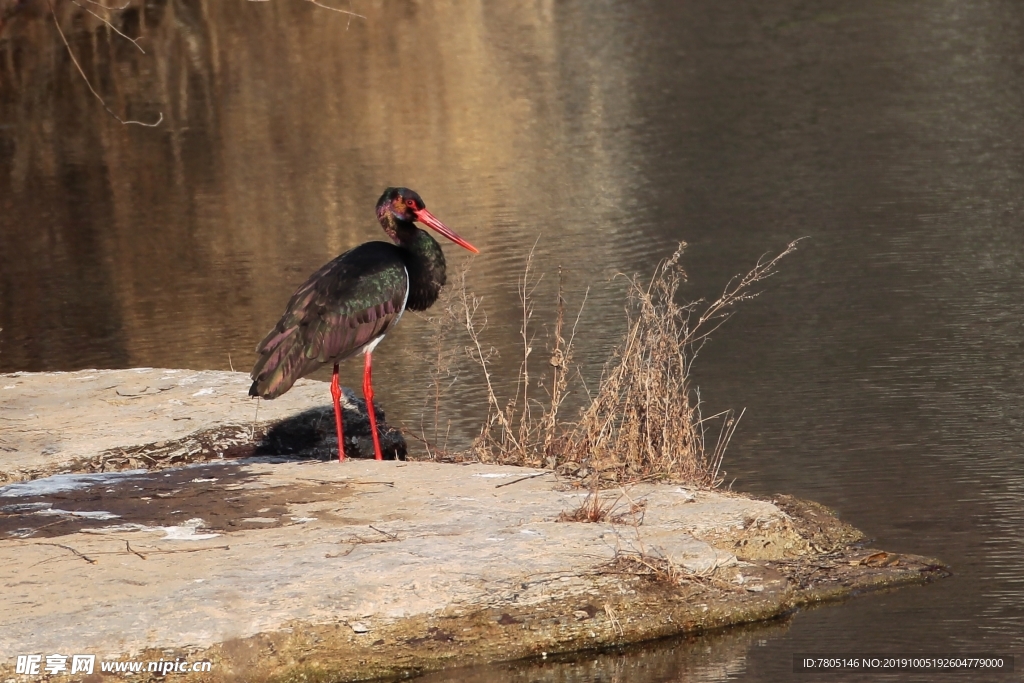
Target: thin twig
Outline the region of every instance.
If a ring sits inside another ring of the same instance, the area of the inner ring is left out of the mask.
[[[51,0],[47,1],[56,27],[59,34],[66,47],[68,53],[73,63],[85,82],[89,90],[111,116],[123,125],[133,124],[145,127],[155,127],[159,126],[163,119],[163,115],[161,111],[158,120],[153,123],[147,123],[135,120],[124,120],[109,108],[101,95],[95,90],[75,56],[71,47],[61,27]]]
[[[119,35],[133,44],[142,54],[146,54],[144,49],[138,44],[137,39],[133,39],[125,34],[114,26],[110,21],[105,18],[100,16],[75,0],[71,0],[71,2],[79,7],[108,26],[112,30]]]
[[[610,623],[617,635],[622,636],[624,632],[620,624],[616,614],[611,605],[606,603],[604,606],[605,611]]]
[[[494,411],[494,417],[498,420],[508,439],[512,442],[512,446],[518,451],[522,450],[520,445],[514,436],[512,426],[496,397],[488,368],[491,352],[485,354],[482,349],[479,334],[474,322],[474,318],[480,304],[481,300],[467,292],[464,288],[461,292],[465,325],[475,350],[475,355],[472,356],[482,368],[487,388],[489,405]],[[484,322],[480,329],[486,328],[487,320],[485,313]],[[487,430],[490,420],[490,415],[483,429]]]
[[[336,8],[321,4],[321,3],[316,0],[306,0],[319,7],[340,13],[359,18],[366,19],[364,15],[359,14],[352,11]]]
[[[532,479],[549,474],[553,474],[553,472],[545,472],[537,473],[518,478],[514,480],[496,485],[495,488],[499,488],[512,485],[520,482]]]
[[[95,0],[84,0],[87,2],[98,6],[106,10],[111,11],[120,11],[125,9],[131,4],[131,0],[127,0],[121,7],[109,7]]]
[[[396,534],[382,530],[377,528],[372,525],[368,525],[370,529],[378,532],[393,540],[399,540],[399,538]]]
[[[90,558],[77,550],[69,546],[55,543],[42,542],[40,543],[35,543],[32,545],[44,545],[56,547],[71,551],[74,555],[84,560],[90,564],[96,564],[97,560]]]
[[[258,418],[258,413],[260,405],[260,398],[262,397],[256,396],[256,406],[253,420],[251,430],[249,436],[250,441],[254,440],[257,426]]]
[[[187,553],[202,552],[212,550],[230,550],[230,546],[226,545],[221,546],[212,546],[196,548],[165,550],[157,550],[149,551],[149,554],[161,554],[159,555],[170,554]]]

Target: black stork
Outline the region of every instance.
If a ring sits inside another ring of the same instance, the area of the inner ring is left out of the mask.
[[[315,272],[293,294],[281,319],[257,347],[258,359],[251,373],[252,383],[248,395],[274,399],[289,390],[297,379],[313,372],[326,363],[333,363],[332,393],[338,443],[338,461],[345,459],[338,371],[340,362],[359,353],[364,353],[363,391],[369,416],[376,460],[383,459],[376,423],[371,376],[372,352],[388,331],[396,325],[405,309],[424,310],[434,304],[446,280],[445,258],[440,246],[428,233],[416,227],[415,222],[420,222],[473,253],[480,252],[430,213],[419,195],[408,188],[387,188],[376,204],[376,213],[382,228],[395,244],[379,241],[368,242],[342,254]]]

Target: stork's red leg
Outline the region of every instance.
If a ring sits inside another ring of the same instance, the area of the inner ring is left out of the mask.
[[[338,445],[338,456],[339,462],[344,460],[344,446],[342,420],[342,411],[340,403],[341,392],[339,381],[339,364],[334,365],[331,387],[331,392],[333,399]]]
[[[371,375],[371,360],[372,352],[367,351],[365,354],[364,375],[363,390],[370,422],[375,454],[375,459],[379,460],[383,459],[377,427],[373,402],[373,395]]]

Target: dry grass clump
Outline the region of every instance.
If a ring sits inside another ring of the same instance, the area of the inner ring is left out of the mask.
[[[797,248],[795,241],[773,259],[761,259],[749,273],[732,279],[718,298],[709,304],[704,299],[684,304],[677,303],[678,288],[687,276],[679,262],[687,244],[681,243],[672,256],[661,263],[648,284],[632,278],[629,290],[629,330],[606,369],[595,396],[564,441],[560,465],[563,470],[585,469],[618,481],[651,478],[668,478],[711,489],[721,483],[720,470],[724,453],[742,415],[729,410],[704,418],[699,392],[691,386],[691,367],[706,340],[731,316],[735,305],[758,294],[751,287],[772,275],[779,261]]]
[[[633,502],[624,491],[614,497],[602,494],[595,481],[595,485],[588,493],[586,497],[578,507],[571,511],[563,512],[558,516],[558,521],[569,522],[585,522],[590,523],[607,522],[615,524],[632,524],[635,528],[642,524],[647,505],[647,501],[643,499]]]
[[[552,334],[550,354],[546,364],[550,370],[538,373],[530,366],[535,340],[530,333],[534,309],[532,295],[540,279],[533,270],[533,253],[531,249],[523,274],[517,283],[520,302],[520,337],[522,345],[522,357],[512,393],[504,402],[498,398],[491,370],[492,359],[497,355],[497,348],[482,343],[482,335],[487,326],[486,314],[481,307],[482,300],[466,289],[464,275],[455,291],[462,323],[470,341],[466,350],[469,356],[482,371],[488,399],[488,412],[480,433],[471,450],[480,461],[526,466],[554,466],[558,461],[565,424],[560,418],[559,412],[566,397],[569,378],[573,370],[573,344],[582,306],[571,329],[565,338],[565,311],[560,268],[554,330]]]
[[[494,388],[510,384],[493,377],[492,362],[498,351],[483,341],[488,321],[480,299],[466,287],[465,271],[458,273],[430,324],[434,327],[436,344],[432,345],[434,422],[433,444],[438,444],[439,400],[453,378],[454,357],[446,339],[458,325],[467,336],[466,354],[482,372],[488,403],[487,417],[469,453],[457,457],[495,463],[554,468],[560,473],[590,481],[595,494],[575,513],[585,519],[609,517],[595,490],[603,485],[653,479],[669,479],[706,489],[720,485],[723,456],[741,416],[729,410],[704,417],[699,392],[691,383],[692,364],[708,338],[730,317],[737,303],[757,296],[754,286],[774,274],[780,260],[797,249],[795,241],[773,258],[762,257],[750,272],[732,279],[717,299],[678,303],[678,289],[687,277],[679,262],[687,244],[681,243],[672,256],[659,265],[650,281],[630,278],[627,306],[628,330],[605,369],[597,388],[574,420],[560,414],[571,380],[580,374],[574,362],[574,340],[583,308],[582,304],[570,328],[567,322],[560,274],[547,362],[531,362],[536,340],[529,334],[535,309],[532,296],[540,279],[533,270],[533,252],[519,281],[522,357],[511,395],[502,401]],[[446,455],[441,448],[431,446],[421,425],[431,458]]]

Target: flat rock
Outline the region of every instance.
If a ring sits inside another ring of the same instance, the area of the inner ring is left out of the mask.
[[[563,521],[592,494],[541,470],[473,464],[355,460],[337,461],[237,458],[158,469],[90,471],[98,454],[178,443],[227,425],[252,423],[255,405],[246,395],[249,380],[239,373],[130,370],[0,375],[0,468],[9,484],[0,490],[0,672],[20,654],[90,653],[106,659],[182,657],[212,661],[213,673],[189,673],[182,680],[297,678],[312,673],[350,680],[641,640],[776,616],[803,603],[847,594],[855,589],[926,580],[944,571],[933,561],[858,548],[859,534],[818,506],[790,499],[779,503],[664,484],[644,484],[601,494],[608,521],[593,523]],[[324,403],[324,383],[303,382],[279,400],[261,403],[259,420],[265,426]]]
[[[227,425],[251,425],[279,420],[331,400],[326,383],[300,379],[290,391],[276,400],[258,402],[247,395],[251,380],[243,373],[140,368],[128,370],[55,373],[17,373],[0,375],[0,448],[4,472],[45,470],[58,471],[78,460],[109,450],[183,438],[190,434]]]
[[[287,433],[296,431],[282,421],[292,418],[301,431],[308,415],[323,411],[322,432],[329,440],[329,447],[320,449],[325,453],[336,448],[328,384],[301,378],[286,394],[272,401],[257,400],[247,395],[251,381],[246,374],[233,372],[140,368],[127,370],[91,370],[62,373],[17,373],[0,375],[0,483],[34,478],[57,472],[119,469],[118,458],[141,454],[132,464],[165,465],[217,457],[251,455],[262,445],[261,440],[274,426],[282,426]],[[347,423],[354,422],[346,430],[346,453],[370,450],[364,402],[346,388],[341,400]],[[405,446],[399,435],[392,445],[404,459]],[[382,427],[386,437],[395,431]]]

